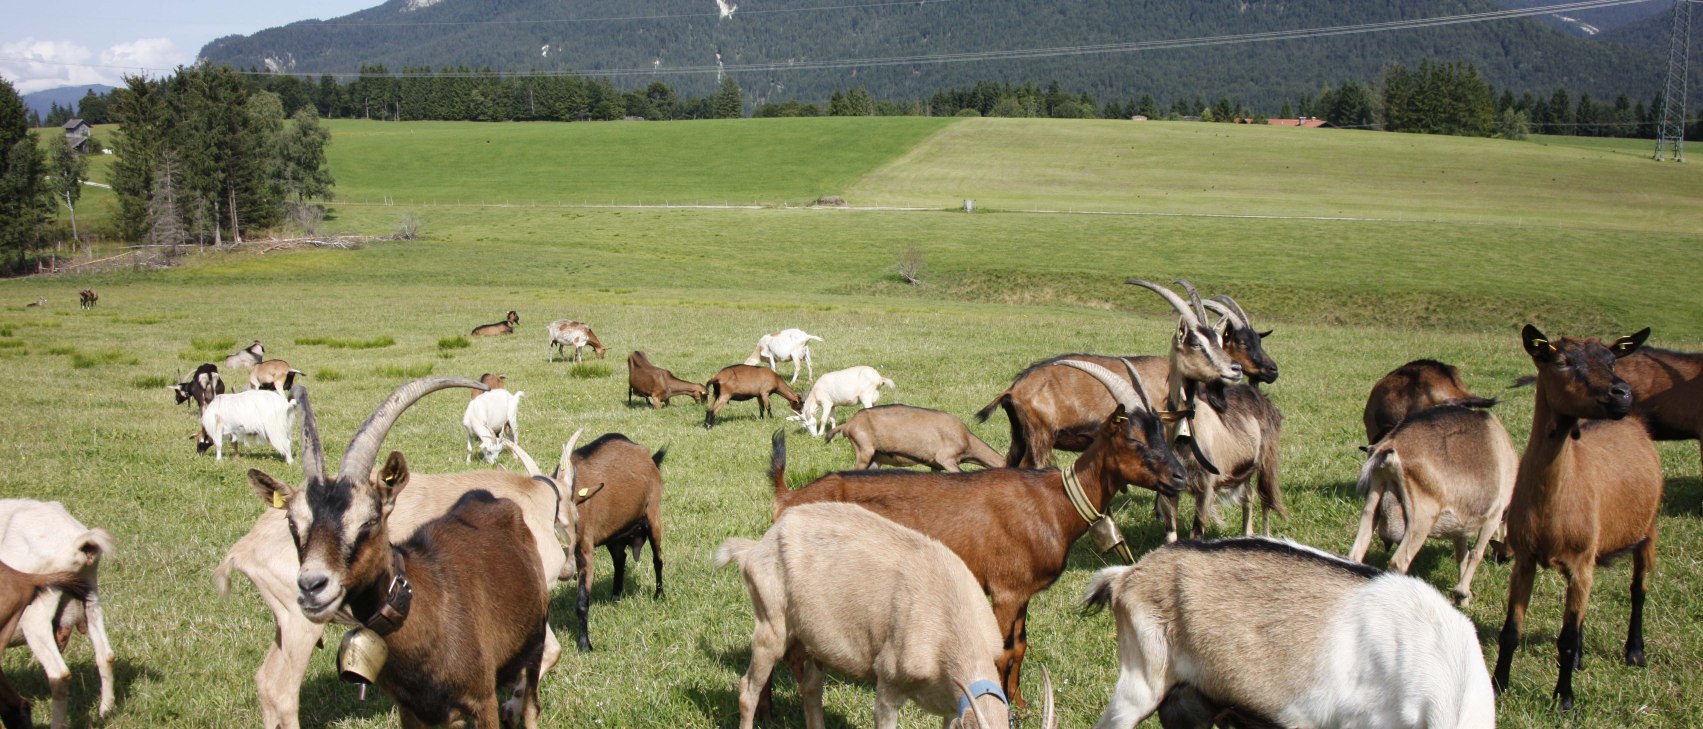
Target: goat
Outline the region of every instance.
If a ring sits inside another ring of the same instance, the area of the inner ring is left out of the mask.
[[[1385,544],[1400,542],[1389,563],[1393,570],[1404,573],[1430,536],[1448,537],[1453,541],[1461,576],[1451,595],[1460,606],[1469,604],[1473,577],[1512,497],[1518,460],[1505,428],[1494,414],[1457,405],[1443,405],[1408,414],[1394,430],[1367,448],[1368,458],[1361,471],[1356,490],[1367,499],[1349,559],[1362,562],[1375,530],[1374,520],[1381,512]],[[1475,538],[1472,548],[1468,553],[1468,538]]]
[[[35,308],[47,306],[48,300],[44,297],[38,297],[38,299],[25,305],[25,308]]]
[[[1263,718],[1262,725],[1404,727],[1437,729],[1494,727],[1494,699],[1473,624],[1420,579],[1377,570],[1284,540],[1234,538],[1214,541],[1172,543],[1148,553],[1135,566],[1103,568],[1093,576],[1084,602],[1090,609],[1111,606],[1115,619],[1120,672],[1110,700],[1095,726],[1099,729],[1128,729],[1152,714],[1170,689],[1185,683],[1208,700]],[[1212,726],[1209,717],[1164,717],[1166,728]],[[1257,629],[1248,621],[1257,614]]]
[[[264,348],[259,340],[254,340],[250,346],[226,357],[223,364],[224,368],[228,370],[249,368],[257,365],[264,361]]]
[[[1161,417],[1177,417],[1153,412],[1139,386],[1092,363],[1071,361],[1064,364],[1085,370],[1112,392],[1118,404],[1071,470],[993,469],[956,474],[892,470],[832,472],[795,491],[786,485],[784,430],[775,435],[769,476],[775,494],[775,517],[800,504],[827,501],[852,502],[941,541],[961,558],[989,593],[1005,646],[999,662],[1004,689],[1016,705],[1024,705],[1018,685],[1026,641],[1027,607],[1032,597],[1052,584],[1065,568],[1070,548],[1091,526],[1067,494],[1067,484],[1079,484],[1085,505],[1099,515],[1107,511],[1114,496],[1133,485],[1174,495],[1183,484],[1182,469],[1165,438]],[[1133,366],[1124,365],[1133,378]]]
[[[751,664],[739,683],[740,728],[751,729],[760,694],[776,662],[785,656],[794,673],[804,702],[806,726],[822,726],[823,666],[855,679],[876,682],[875,725],[880,729],[897,729],[899,709],[910,700],[929,713],[945,717],[945,729],[1007,729],[1011,715],[999,683],[995,660],[1001,652],[1000,633],[975,577],[953,552],[937,541],[853,504],[823,503],[798,506],[779,518],[759,542],[731,537],[714,554],[717,568],[737,561],[755,613]],[[1055,719],[1049,678],[1043,726],[1052,729]]]
[[[277,622],[273,641],[255,677],[263,723],[268,728],[298,729],[299,692],[315,646],[321,639],[325,626],[308,620],[296,606],[296,581],[300,567],[282,506],[283,498],[265,474],[253,469],[248,476],[258,497],[269,507],[246,535],[233,545],[213,574],[220,595],[228,594],[231,572],[241,572],[255,586]],[[573,539],[558,537],[578,532],[578,512],[571,497],[574,476],[570,466],[558,479],[541,475],[532,459],[514,443],[507,442],[532,477],[501,471],[483,471],[444,475],[409,474],[410,488],[399,494],[388,521],[389,537],[395,544],[407,540],[419,526],[443,514],[464,494],[479,489],[522,505],[544,574],[566,581],[575,577],[574,562],[565,555]],[[541,672],[550,670],[562,651],[553,631],[547,632]],[[297,391],[305,425],[311,412],[304,391]],[[577,431],[569,443],[570,449],[579,436]]]
[[[802,400],[773,370],[766,370],[758,366],[741,364],[725,367],[712,376],[704,385],[714,402],[707,406],[704,424],[705,429],[712,428],[720,411],[730,401],[757,399],[761,417],[769,417],[771,410],[769,400],[770,394],[778,394],[785,399],[794,412],[801,411],[803,404]]]
[[[1564,712],[1573,706],[1572,675],[1583,659],[1582,627],[1596,568],[1629,551],[1633,553],[1630,620],[1624,655],[1627,665],[1644,666],[1643,613],[1646,574],[1654,565],[1658,513],[1663,486],[1661,464],[1652,440],[1637,419],[1623,419],[1633,409],[1633,388],[1617,374],[1617,361],[1637,351],[1650,332],[1647,328],[1606,345],[1595,339],[1563,338],[1554,342],[1528,323],[1522,331],[1522,343],[1535,364],[1537,389],[1530,437],[1519,465],[1513,496],[1506,513],[1507,543],[1514,553],[1506,619],[1499,636],[1499,652],[1494,677],[1498,691],[1507,688],[1512,657],[1519,644],[1536,568],[1543,565],[1556,569],[1567,581],[1563,622],[1558,638],[1559,676],[1555,691]]]
[[[506,374],[482,373],[478,380],[481,384],[485,386],[486,390],[471,390],[471,399],[476,399],[488,390],[500,389],[504,388],[506,381]]]
[[[883,405],[860,410],[845,423],[829,431],[826,436],[827,443],[842,433],[852,442],[856,456],[855,469],[865,469],[876,463],[899,466],[926,465],[937,471],[959,472],[959,461],[970,461],[989,469],[1003,466],[1003,456],[975,435],[955,416],[941,411],[904,405]]]
[[[306,376],[302,371],[292,368],[287,361],[275,359],[262,362],[254,366],[250,373],[248,384],[250,389],[258,389],[266,386],[280,393],[287,392],[293,388],[294,380],[297,375]]]
[[[1650,347],[1643,347],[1616,363],[1616,372],[1631,386],[1634,396],[1634,413],[1642,420],[1653,439],[1658,441],[1703,439],[1703,354],[1671,351]]]
[[[290,417],[295,403],[274,390],[256,390],[215,396],[201,411],[201,430],[196,436],[198,453],[203,453],[209,448],[215,448],[217,460],[222,460],[223,446],[227,440],[232,441],[234,451],[244,442],[254,442],[263,439],[275,450],[284,456],[286,463],[292,463],[290,432]]]
[[[471,463],[476,441],[481,456],[488,463],[495,463],[503,448],[503,439],[517,441],[518,407],[525,391],[512,393],[505,389],[490,389],[472,399],[464,411],[462,423],[466,431],[466,462]]]
[[[1149,356],[1116,356],[1070,353],[1034,362],[1015,376],[1009,387],[975,415],[978,422],[985,422],[996,408],[1006,411],[1011,431],[1011,444],[1006,460],[1006,466],[1043,467],[1051,464],[1054,449],[1078,452],[1085,448],[1107,413],[1116,406],[1101,386],[1075,369],[1053,366],[1065,359],[1088,361],[1117,372],[1120,360],[1130,360],[1149,388],[1147,395],[1154,400],[1163,400],[1170,367],[1166,358]],[[1221,295],[1201,303],[1222,315],[1218,343],[1223,353],[1241,367],[1244,376],[1253,383],[1275,383],[1279,366],[1263,348],[1263,338],[1272,333],[1255,331],[1233,298]]]
[[[591,650],[588,620],[591,588],[594,580],[595,549],[607,546],[613,562],[612,600],[618,602],[625,594],[626,555],[622,549],[630,548],[635,564],[640,558],[644,542],[651,543],[655,585],[653,600],[664,596],[661,544],[663,528],[660,516],[662,493],[661,467],[667,448],[654,453],[618,433],[607,434],[577,450],[565,447],[557,473],[567,470],[586,486],[572,493],[579,512],[579,527],[572,551],[579,576],[576,610],[578,622],[577,648],[583,653]]]
[[[627,399],[630,405],[634,393],[644,396],[654,410],[667,405],[669,399],[678,395],[687,395],[700,404],[705,404],[708,392],[704,386],[679,379],[670,371],[652,364],[644,351],[633,351],[628,358],[629,385]]]
[[[816,381],[804,400],[798,417],[812,435],[819,436],[838,423],[833,419],[833,410],[837,405],[859,403],[866,409],[873,406],[878,397],[880,387],[894,388],[895,384],[870,366],[857,366],[825,374]]]
[[[381,469],[372,468],[385,435],[400,414],[425,394],[449,387],[480,387],[471,380],[441,377],[405,383],[383,401],[353,438],[334,477],[327,476],[317,427],[302,388],[304,484],[295,488],[254,469],[248,474],[258,493],[280,503],[301,564],[294,590],[301,615],[322,625],[342,610],[383,639],[389,656],[375,680],[396,703],[405,727],[472,722],[481,727],[499,725],[498,688],[518,684],[524,725],[536,727],[536,691],[548,634],[546,569],[522,505],[483,489],[465,490],[444,515],[424,522],[406,540],[392,543],[389,521],[411,478],[404,454],[392,450]]]
[[[41,590],[52,588],[78,599],[85,595],[87,588],[80,576],[73,572],[59,572],[48,574],[40,574],[17,571],[0,561],[0,650],[4,650],[4,643],[13,633],[27,608]],[[28,729],[32,726],[29,702],[16,692],[0,672],[0,723],[7,729]]]
[[[225,394],[226,389],[224,383],[220,377],[217,366],[211,363],[204,363],[176,385],[167,385],[166,389],[173,390],[176,404],[181,404],[192,401],[196,403],[198,410],[203,410],[216,396]]]
[[[802,359],[808,372],[808,378],[814,380],[812,359],[808,343],[812,341],[823,341],[821,337],[809,334],[800,329],[791,328],[760,336],[757,346],[743,364],[755,366],[766,360],[771,370],[778,370],[776,361],[793,361],[794,369],[790,383],[796,383],[798,372],[798,363]]]
[[[580,322],[561,318],[548,325],[547,330],[550,344],[555,350],[552,358],[561,358],[565,356],[565,348],[569,346],[573,347],[572,361],[577,363],[582,361],[581,352],[588,345],[592,347],[597,358],[603,359],[607,350],[601,343],[589,326]]]
[[[80,291],[80,300],[81,308],[86,310],[94,308],[98,302],[98,293],[93,289],[84,289]]]
[[[115,547],[112,535],[102,529],[90,529],[71,515],[60,503],[18,499],[0,499],[0,561],[26,572],[75,572],[85,588],[81,597],[50,586],[37,595],[23,613],[17,635],[0,630],[0,641],[10,634],[10,644],[26,643],[45,672],[52,698],[50,727],[58,729],[69,727],[68,706],[71,678],[58,635],[68,636],[73,629],[84,628],[88,634],[101,684],[98,705],[98,716],[107,717],[115,707],[114,680],[115,655],[108,636],[98,586],[98,568],[102,559],[113,554]]]
[[[513,334],[515,329],[519,322],[519,317],[516,311],[510,309],[504,321],[478,326],[472,329],[471,334],[475,336],[493,336]]]
[[[1472,408],[1488,408],[1497,404],[1497,399],[1476,397],[1466,389],[1456,367],[1431,359],[1420,359],[1406,363],[1387,374],[1374,385],[1368,398],[1363,414],[1368,444],[1378,443],[1408,415],[1429,408],[1444,405],[1454,405]]]

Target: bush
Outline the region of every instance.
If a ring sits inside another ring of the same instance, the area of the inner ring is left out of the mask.
[[[953,116],[957,117],[972,118],[980,118],[982,115],[979,110],[972,108],[962,108]]]

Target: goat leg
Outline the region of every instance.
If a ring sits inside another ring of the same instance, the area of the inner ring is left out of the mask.
[[[1646,666],[1643,632],[1643,610],[1646,594],[1645,578],[1655,558],[1654,540],[1647,539],[1634,553],[1633,575],[1631,585],[1631,612],[1625,649],[1625,660],[1627,664],[1640,667]]]
[[[575,608],[578,625],[577,648],[582,653],[592,651],[592,646],[589,637],[588,617],[590,598],[590,590],[594,574],[594,559],[588,559],[587,555],[591,553],[591,549],[584,548],[582,542],[582,548],[576,550],[575,558],[579,574],[578,589]]]
[[[1493,686],[1497,692],[1505,691],[1508,686],[1513,655],[1519,646],[1535,574],[1536,564],[1529,554],[1516,553],[1509,583],[1509,594],[1506,619],[1498,637],[1499,647],[1498,657],[1493,676]]]
[[[624,596],[627,556],[625,550],[626,544],[625,540],[618,540],[608,545],[613,564],[612,602],[619,603]]]

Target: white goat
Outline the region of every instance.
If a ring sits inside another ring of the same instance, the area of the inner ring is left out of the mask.
[[[823,667],[876,684],[875,727],[896,729],[900,707],[909,699],[929,713],[945,717],[943,727],[1006,729],[1009,713],[994,662],[1004,648],[994,616],[975,577],[953,552],[933,539],[850,503],[813,503],[788,509],[759,542],[740,538],[727,539],[713,557],[717,567],[738,561],[755,613],[751,664],[739,684],[740,728],[750,729],[761,692],[776,661],[786,657],[795,671],[805,709],[805,726],[823,727],[822,703]],[[1054,722],[1049,678],[1044,726]]]
[[[503,448],[503,439],[517,441],[518,411],[519,401],[525,392],[511,392],[505,389],[492,389],[473,398],[465,410],[462,422],[467,432],[467,463],[471,462],[477,440],[480,455],[489,463],[495,463]]]
[[[809,334],[798,328],[791,328],[761,336],[757,346],[743,364],[755,366],[766,360],[771,369],[778,372],[777,361],[793,361],[794,370],[789,384],[796,383],[800,359],[804,362],[810,379],[814,379],[812,359],[808,343],[812,341],[823,341],[821,337]]]
[[[286,463],[293,463],[291,441],[291,417],[295,401],[272,389],[256,389],[236,393],[217,395],[201,412],[202,431],[197,434],[198,452],[203,452],[210,447],[216,448],[216,460],[222,460],[223,445],[228,440],[233,443],[233,451],[245,442],[254,443],[263,440],[284,456]]]
[[[83,601],[73,599],[57,588],[44,588],[24,611],[17,635],[11,636],[11,644],[26,643],[45,672],[52,695],[51,728],[60,729],[68,727],[69,670],[56,639],[56,633],[86,625],[101,682],[98,712],[104,718],[114,709],[114,654],[108,638],[98,592],[97,569],[100,560],[114,551],[113,537],[102,529],[90,529],[70,515],[60,503],[18,499],[0,500],[0,561],[25,572],[76,572],[89,588]]]
[[[1085,602],[1091,606],[1112,606],[1116,623],[1120,672],[1111,700],[1095,726],[1099,729],[1129,729],[1159,709],[1166,727],[1208,727],[1224,709],[1250,718],[1242,724],[1320,727],[1486,728],[1495,726],[1494,695],[1473,624],[1423,580],[1381,571],[1285,540],[1236,538],[1207,542],[1175,542],[1148,553],[1135,566],[1104,568],[1093,577]],[[1160,702],[1175,688],[1212,708],[1192,716],[1174,701]]]
[[[587,324],[573,320],[562,319],[551,322],[547,327],[550,346],[554,348],[553,358],[565,358],[565,347],[573,347],[572,361],[578,363],[582,361],[582,350],[588,345],[592,347],[597,358],[602,359],[607,350]]]
[[[825,374],[816,382],[804,400],[800,414],[788,418],[801,420],[812,435],[822,435],[837,424],[833,417],[833,408],[838,405],[861,404],[863,408],[872,407],[878,399],[880,387],[894,388],[895,384],[870,366],[857,366]]]

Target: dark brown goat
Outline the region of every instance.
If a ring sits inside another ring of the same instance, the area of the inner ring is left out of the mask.
[[[579,524],[574,556],[579,578],[576,605],[578,624],[577,646],[581,652],[590,651],[588,616],[597,547],[608,547],[613,563],[612,599],[617,602],[624,596],[627,548],[637,563],[646,540],[651,544],[655,581],[654,600],[664,596],[662,542],[663,527],[660,517],[662,498],[661,463],[666,455],[666,448],[653,453],[619,433],[609,433],[572,452],[571,461],[576,487],[572,495],[579,511]],[[558,477],[568,469],[559,463],[556,473]]]
[[[470,333],[476,336],[496,336],[513,334],[520,320],[516,311],[510,309],[504,321],[477,326]]]
[[[740,364],[726,367],[719,371],[705,383],[705,388],[715,401],[707,407],[704,428],[712,427],[720,410],[730,401],[757,400],[760,408],[760,417],[769,417],[771,410],[769,399],[770,394],[778,394],[786,400],[794,412],[801,411],[803,401],[773,370],[757,366]]]
[[[226,390],[224,382],[220,377],[218,367],[211,363],[203,363],[183,381],[175,385],[169,385],[165,387],[173,391],[176,404],[181,404],[193,401],[198,409],[204,409],[217,395],[224,394]]]
[[[1023,704],[1018,684],[1026,642],[1026,611],[1033,596],[1051,585],[1064,570],[1071,545],[1090,528],[1065,493],[1063,471],[1001,468],[961,473],[937,473],[902,471],[850,471],[828,474],[797,490],[788,490],[785,479],[785,431],[775,434],[770,479],[775,495],[775,517],[793,505],[824,501],[853,502],[941,541],[962,559],[989,595],[1005,643],[999,666],[1005,692],[1018,706]],[[1181,467],[1168,445],[1161,421],[1131,381],[1088,362],[1068,365],[1082,368],[1114,394],[1116,405],[1071,470],[1093,508],[1104,514],[1114,496],[1133,484],[1174,496],[1184,483]]]
[[[1634,415],[1642,419],[1653,440],[1703,440],[1703,353],[1689,353],[1650,348],[1642,348],[1616,362],[1616,372],[1632,387],[1634,398]]]
[[[304,390],[297,388],[302,424],[304,484],[296,489],[255,470],[248,475],[257,488],[284,500],[284,512],[302,564],[297,577],[297,602],[305,618],[323,624],[346,607],[353,617],[382,638],[389,652],[376,683],[396,701],[404,727],[471,722],[481,727],[499,726],[498,688],[520,685],[522,719],[529,729],[537,724],[536,692],[546,638],[548,609],[545,576],[520,505],[482,490],[468,492],[442,517],[422,525],[408,541],[392,546],[387,526],[397,497],[409,483],[410,472],[402,453],[392,451],[381,469],[371,469],[385,434],[404,410],[427,393],[452,386],[480,387],[471,380],[439,377],[404,384],[384,401],[351,440],[335,477],[326,477],[317,425]]]
[[[900,466],[927,465],[937,471],[959,472],[959,461],[969,461],[987,468],[1002,467],[1004,458],[984,441],[974,435],[956,416],[936,410],[897,404],[890,404],[859,410],[845,423],[827,432],[825,439],[827,443],[842,433],[852,442],[856,455],[855,469],[868,469],[873,464]]]
[[[34,599],[39,590],[46,588],[59,588],[76,600],[80,600],[87,594],[87,584],[77,572],[39,574],[22,572],[0,562],[0,651],[4,648],[15,631],[25,609]],[[7,729],[28,729],[32,726],[29,703],[13,689],[2,672],[0,674],[0,724]]]
[[[1455,405],[1472,408],[1487,408],[1496,405],[1497,399],[1477,397],[1468,391],[1454,366],[1430,359],[1419,359],[1407,363],[1388,373],[1373,386],[1363,413],[1368,445],[1378,443],[1408,415],[1429,408],[1444,405]]]
[[[481,374],[479,382],[487,388],[487,390],[474,390],[470,393],[472,398],[476,398],[490,389],[503,389],[506,383],[506,375],[486,372]]]
[[[93,289],[83,289],[80,293],[80,300],[81,308],[86,309],[92,309],[97,305],[99,296],[97,292]]]
[[[629,386],[627,399],[630,404],[635,393],[645,397],[653,409],[666,407],[670,398],[680,395],[690,396],[696,403],[703,404],[707,401],[707,390],[705,386],[679,379],[670,371],[652,364],[644,351],[634,351],[628,356]]]
[[[1512,500],[1506,513],[1508,543],[1514,554],[1506,619],[1499,636],[1499,654],[1492,680],[1498,691],[1507,689],[1512,658],[1519,645],[1536,569],[1541,566],[1555,568],[1567,582],[1563,623],[1558,636],[1559,676],[1555,691],[1564,712],[1573,706],[1572,673],[1583,663],[1582,627],[1597,566],[1630,551],[1633,555],[1630,620],[1624,655],[1627,665],[1644,666],[1643,613],[1646,574],[1654,565],[1659,505],[1663,487],[1661,464],[1654,445],[1640,423],[1623,417],[1633,410],[1633,388],[1617,374],[1618,361],[1636,351],[1650,332],[1646,329],[1606,345],[1595,339],[1564,338],[1553,342],[1529,324],[1522,330],[1522,342],[1537,368],[1535,405],[1530,438],[1519,465]]]

